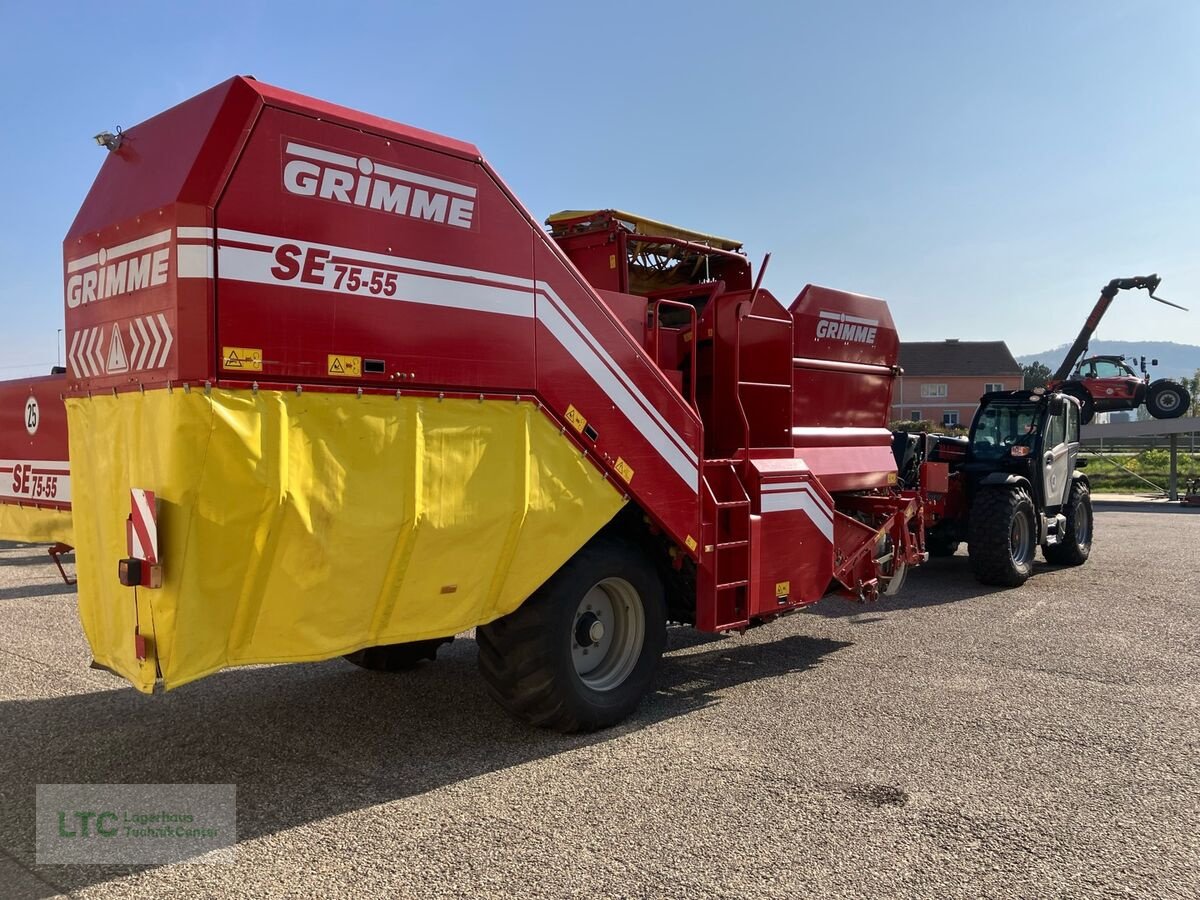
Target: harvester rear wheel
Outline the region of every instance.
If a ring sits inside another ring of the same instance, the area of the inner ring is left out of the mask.
[[[364,648],[344,656],[346,660],[362,668],[374,671],[393,672],[412,670],[425,660],[435,660],[437,651],[442,644],[451,642],[453,638],[434,639]]]
[[[514,716],[534,725],[564,732],[591,731],[618,723],[632,712],[648,689],[665,645],[665,602],[662,584],[649,560],[638,547],[616,536],[604,535],[589,542],[514,612],[476,630],[480,669],[492,696]]]
[[[1052,564],[1074,566],[1082,565],[1089,558],[1093,532],[1093,517],[1089,487],[1081,481],[1076,481],[1073,485],[1064,512],[1066,519],[1066,527],[1059,543],[1043,547],[1043,557]]]
[[[1013,587],[1021,585],[1031,576],[1037,540],[1037,531],[1034,506],[1029,494],[1023,488],[998,487],[983,487],[978,491],[971,509],[968,527],[968,552],[972,568],[978,581],[985,584]]]

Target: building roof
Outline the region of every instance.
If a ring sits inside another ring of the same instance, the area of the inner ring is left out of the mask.
[[[1020,375],[1023,371],[1003,341],[960,341],[951,339],[937,342],[900,342],[899,364],[907,376],[963,376]]]

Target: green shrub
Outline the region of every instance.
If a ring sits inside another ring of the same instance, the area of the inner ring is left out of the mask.
[[[968,428],[961,426],[946,426],[941,423],[928,420],[913,421],[909,420],[895,420],[889,423],[889,429],[894,432],[900,431],[957,435],[964,435],[968,433]]]
[[[1169,471],[1170,461],[1169,451],[1162,449],[1155,448],[1144,450],[1135,457],[1137,465],[1129,467],[1141,472],[1157,472],[1164,473]]]

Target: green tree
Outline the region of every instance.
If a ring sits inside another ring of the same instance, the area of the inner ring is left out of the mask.
[[[1192,416],[1196,416],[1200,415],[1200,369],[1197,369],[1192,376],[1178,379],[1179,383],[1185,387],[1188,391],[1191,399],[1187,415]]]
[[[1022,366],[1024,377],[1024,389],[1031,390],[1038,387],[1045,387],[1052,374],[1050,368],[1036,360],[1031,363]]]

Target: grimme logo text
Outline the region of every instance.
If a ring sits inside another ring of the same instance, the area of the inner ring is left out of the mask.
[[[67,262],[66,301],[69,309],[167,283],[170,249],[170,231],[164,231],[107,249],[103,248],[94,253]]]
[[[477,188],[426,175],[408,171],[364,157],[352,156],[288,141],[285,148],[283,179],[285,189],[292,194],[314,197],[465,229],[473,227]]]
[[[877,334],[878,320],[859,317],[844,313],[821,310],[816,328],[816,338],[821,339],[828,339],[874,345]]]

